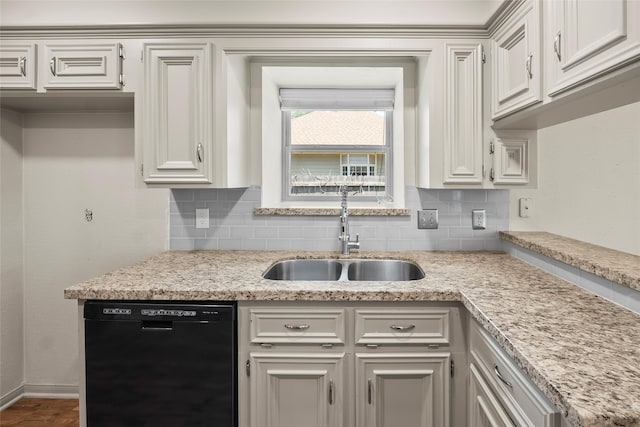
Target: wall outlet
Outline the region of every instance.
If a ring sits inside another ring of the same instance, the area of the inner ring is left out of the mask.
[[[519,217],[524,218],[528,218],[530,214],[531,204],[531,199],[529,198],[520,198],[519,201]]]
[[[203,209],[196,209],[196,218],[195,227],[198,228],[209,228],[209,211],[208,207]]]
[[[424,209],[422,210],[418,210],[418,229],[438,229],[438,209]]]
[[[483,209],[479,209],[475,210],[472,210],[472,229],[481,230],[487,229],[486,228],[486,211]]]

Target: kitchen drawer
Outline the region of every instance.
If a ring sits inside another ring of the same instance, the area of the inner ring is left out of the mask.
[[[548,400],[515,364],[490,336],[475,322],[471,322],[470,335],[470,362],[477,366],[516,425],[536,427],[554,427],[560,425],[559,413],[552,403]]]
[[[345,309],[298,309],[280,308],[264,309],[253,309],[249,310],[250,324],[250,344],[257,344],[273,343],[300,344],[318,343],[323,344],[345,344]]]
[[[371,344],[431,344],[435,346],[448,345],[450,341],[450,309],[355,309],[355,342],[362,345]]]
[[[121,72],[124,53],[122,45],[115,43],[87,44],[83,43],[66,44],[53,43],[45,45],[45,58],[47,66],[46,71],[43,75],[45,89],[120,89],[123,83],[123,77]]]
[[[470,395],[469,402],[468,415],[470,422],[467,424],[471,427],[489,426],[496,427],[516,427],[511,419],[495,396],[495,395],[478,370],[477,366],[472,362],[469,367],[469,391]]]
[[[37,46],[33,43],[4,43],[0,48],[0,89],[23,89],[36,90],[36,56]]]

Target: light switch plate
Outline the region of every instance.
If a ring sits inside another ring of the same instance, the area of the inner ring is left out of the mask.
[[[481,230],[487,229],[486,228],[486,211],[483,209],[475,209],[477,210],[472,210],[472,229]]]
[[[438,209],[424,209],[422,210],[418,210],[418,229],[438,229]]]
[[[208,208],[205,208],[201,209],[196,209],[196,222],[195,224],[196,228],[209,228],[209,210]]]

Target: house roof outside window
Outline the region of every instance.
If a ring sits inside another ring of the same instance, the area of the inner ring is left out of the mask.
[[[372,145],[381,146],[385,145],[384,136],[385,119],[384,114],[373,111],[330,111],[318,110],[301,115],[291,119],[291,145]]]

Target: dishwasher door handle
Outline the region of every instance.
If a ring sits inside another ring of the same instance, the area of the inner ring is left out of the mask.
[[[171,331],[173,328],[173,321],[142,321],[141,329],[144,331]]]

